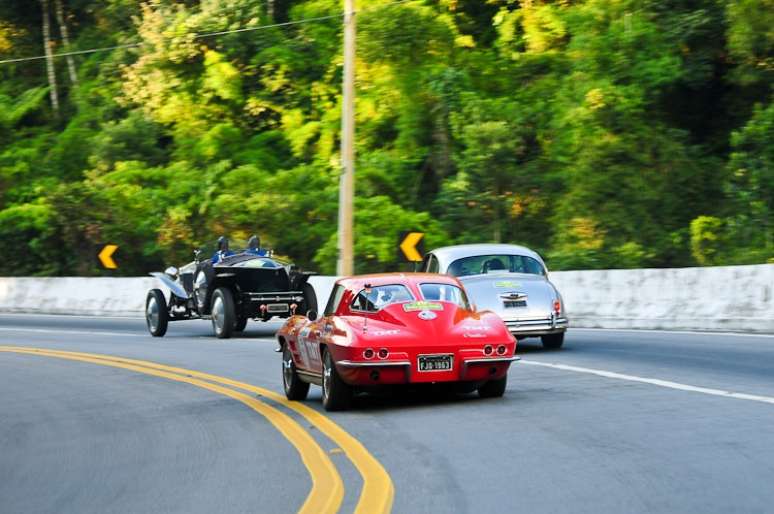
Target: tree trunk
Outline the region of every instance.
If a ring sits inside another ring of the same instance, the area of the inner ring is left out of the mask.
[[[275,0],[267,0],[267,16],[271,22],[274,18],[274,6]]]
[[[70,44],[69,33],[64,15],[64,12],[62,0],[55,0],[55,11],[61,34],[65,50],[70,50]],[[73,56],[71,55],[66,55],[66,62],[70,80],[73,85],[77,85],[77,76]]]
[[[47,71],[50,92],[50,97],[53,110],[58,116],[59,110],[59,103],[55,69],[51,45],[49,7],[48,0],[41,0],[43,23],[43,37]]]

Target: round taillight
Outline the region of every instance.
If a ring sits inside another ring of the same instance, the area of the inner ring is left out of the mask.
[[[369,359],[373,358],[374,354],[374,353],[373,349],[369,348],[363,352],[363,356],[367,359]]]
[[[381,359],[385,359],[388,357],[389,353],[387,349],[385,348],[381,348],[378,352],[378,357]]]
[[[486,345],[484,348],[484,354],[487,355],[491,355],[493,351],[493,349],[491,345]]]
[[[559,300],[555,300],[554,303],[553,308],[554,306],[554,310],[558,315],[561,311],[561,303]]]
[[[497,354],[500,355],[504,355],[506,351],[506,349],[505,345],[499,345],[497,348]]]

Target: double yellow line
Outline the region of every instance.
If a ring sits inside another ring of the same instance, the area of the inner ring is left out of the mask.
[[[291,417],[274,407],[247,394],[230,388],[233,387],[265,397],[299,414],[341,448],[362,476],[363,485],[354,513],[359,514],[386,514],[391,512],[394,490],[390,477],[381,465],[360,442],[324,415],[301,403],[288,401],[285,397],[267,389],[211,374],[140,360],[131,359],[115,356],[15,346],[0,346],[0,351],[51,357],[115,367],[197,386],[242,402],[266,418],[297,450],[312,479],[312,487],[300,510],[299,514],[334,513],[339,511],[344,493],[344,487],[339,474],[328,455],[304,429]]]

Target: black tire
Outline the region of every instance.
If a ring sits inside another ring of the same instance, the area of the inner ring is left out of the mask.
[[[309,311],[314,311],[319,314],[318,306],[317,301],[316,294],[313,287],[309,283],[305,283],[302,288],[304,299],[301,303],[296,313],[301,315],[306,316]]]
[[[283,350],[283,354],[282,358],[283,362],[283,384],[285,393],[288,400],[297,401],[302,401],[306,399],[309,391],[310,384],[301,380],[297,373],[290,349],[286,345]]]
[[[480,387],[478,389],[478,393],[481,398],[489,398],[502,397],[505,392],[507,384],[507,374],[499,379],[488,381]]]
[[[322,392],[322,404],[326,411],[334,411],[347,410],[351,405],[353,394],[352,388],[341,379],[335,367],[331,354],[326,347],[323,351],[322,359],[323,363]]]
[[[234,326],[234,332],[243,332],[245,329],[246,325],[248,321],[248,318],[243,316],[238,316],[236,322]]]
[[[146,299],[146,322],[150,334],[154,337],[164,337],[168,327],[169,314],[165,297],[160,289],[153,289],[148,292]]]
[[[213,329],[217,338],[225,339],[231,337],[236,323],[236,317],[235,306],[232,293],[230,289],[221,287],[215,290],[211,301],[212,309],[211,314]]]
[[[542,344],[544,348],[549,349],[558,349],[562,347],[564,340],[564,332],[560,332],[562,333],[550,334],[541,336]]]

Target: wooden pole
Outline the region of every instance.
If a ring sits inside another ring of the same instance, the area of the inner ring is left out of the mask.
[[[341,157],[342,173],[340,179],[339,202],[338,237],[338,251],[337,274],[346,276],[354,274],[353,243],[353,207],[355,162],[354,139],[354,104],[355,90],[354,86],[355,74],[355,43],[356,33],[355,10],[355,0],[344,0],[345,7],[344,18],[344,61],[343,94],[341,148]]]

